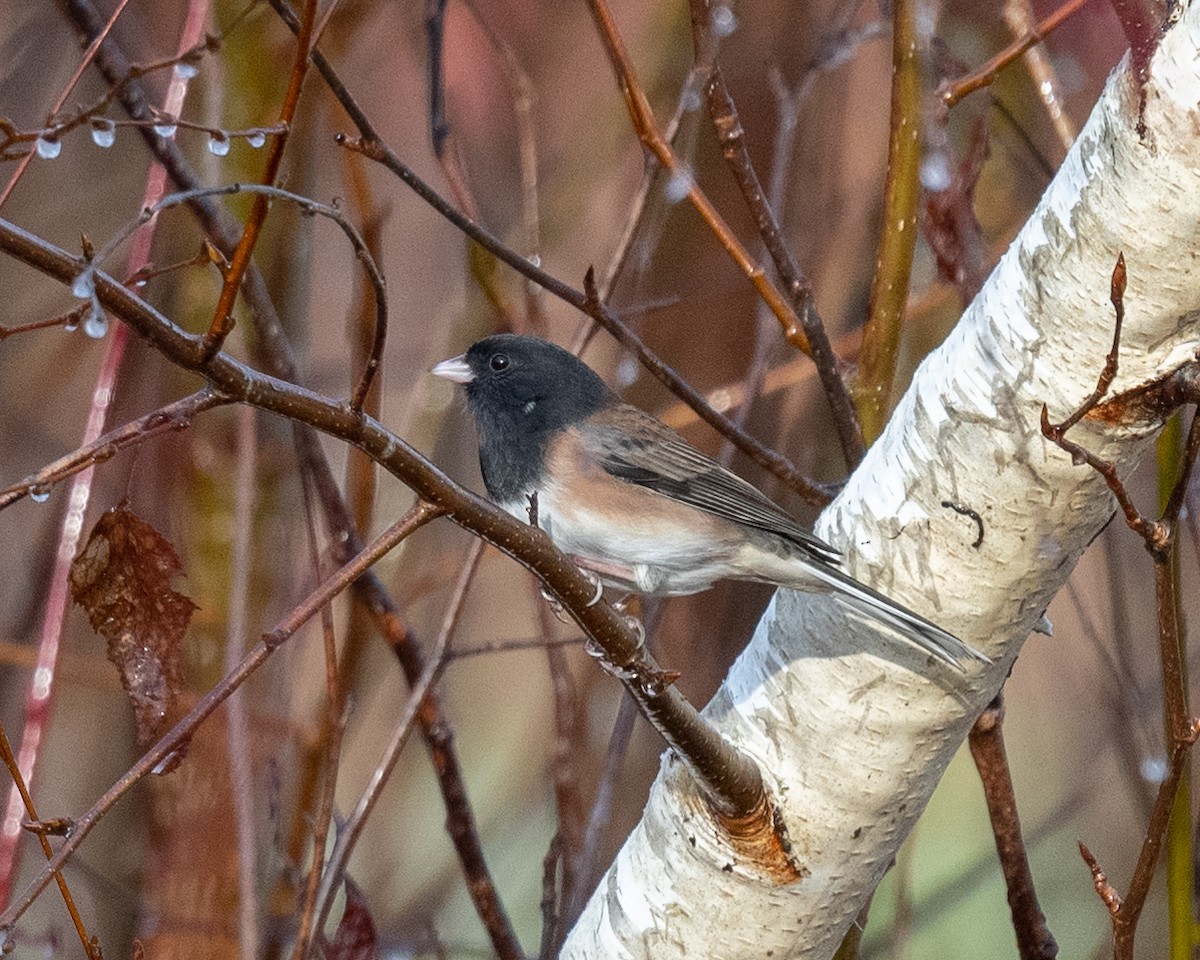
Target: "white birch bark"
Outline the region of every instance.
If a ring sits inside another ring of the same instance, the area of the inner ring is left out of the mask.
[[[978,713],[999,689],[1023,642],[1115,505],[1102,480],[1042,438],[1038,421],[1043,402],[1058,422],[1091,393],[1111,343],[1110,276],[1119,251],[1124,251],[1130,273],[1116,392],[1164,373],[1196,357],[1200,302],[1200,0],[1188,3],[1153,59],[1145,116],[1146,140],[1135,132],[1139,100],[1125,65],[1114,74],[1069,156],[1033,215],[946,343],[923,363],[885,433],[818,524],[818,532],[849,555],[850,571],[943,625],[996,660],[961,676],[891,638],[871,633],[826,599],[780,591],[706,713],[731,741],[759,761],[781,810],[803,878],[783,886],[736,856],[716,830],[681,765],[667,756],[641,822],[602,881],[565,946],[562,957],[705,958],[829,957],[882,876]],[[1082,423],[1071,436],[1130,471],[1159,424],[1104,429]],[[986,536],[977,549],[975,522],[941,506],[942,501],[962,502],[982,515]]]

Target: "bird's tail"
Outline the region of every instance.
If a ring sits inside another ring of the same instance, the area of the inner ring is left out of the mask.
[[[826,563],[814,562],[805,564],[810,575],[833,588],[834,595],[853,609],[892,628],[907,641],[942,660],[961,672],[963,659],[991,663],[989,658],[937,625],[862,583],[838,568]]]

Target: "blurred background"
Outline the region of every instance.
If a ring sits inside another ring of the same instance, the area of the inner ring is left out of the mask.
[[[388,144],[419,174],[508,243],[578,289],[589,266],[607,283],[637,206],[646,163],[586,6],[496,0],[448,3],[442,21],[447,162],[432,152],[427,5],[346,0],[334,9],[319,43]],[[315,623],[278,652],[248,685],[242,739],[251,762],[232,765],[224,707],[201,729],[177,772],[139,784],[102,821],[65,872],[83,915],[111,958],[129,955],[135,935],[154,956],[239,955],[237,795],[249,799],[260,955],[279,955],[292,937],[327,729],[323,645]],[[1050,609],[1055,635],[1030,638],[1007,685],[1007,742],[1036,885],[1063,957],[1091,957],[1107,951],[1109,923],[1075,843],[1084,840],[1123,891],[1140,847],[1154,787],[1165,771],[1150,558],[1124,524],[1111,523]],[[885,3],[734,3],[718,56],[755,160],[838,351],[853,358],[875,268],[887,147],[891,50]],[[575,815],[587,816],[602,782],[613,794],[583,861],[581,884],[593,883],[638,818],[663,745],[640,718],[615,748],[621,762],[604,773],[623,691],[575,645],[567,645],[557,704],[545,650],[526,647],[453,659],[439,685],[490,871],[525,951],[535,955],[542,933],[543,861],[557,826],[556,784],[577,787]],[[311,70],[278,183],[343,210],[374,242],[387,277],[391,324],[379,399],[379,419],[462,482],[481,491],[474,438],[460,391],[427,375],[430,366],[507,323],[572,345],[585,318],[485,259],[392,174],[334,143],[354,126]],[[230,408],[100,466],[83,527],[122,500],[174,544],[186,573],[175,585],[198,605],[183,648],[184,703],[203,695],[224,673],[235,539],[249,537],[249,602],[238,653],[297,603],[315,583],[291,426],[255,416],[252,526],[235,523],[239,440],[249,428]],[[652,182],[609,300],[658,353],[752,433],[825,482],[846,472],[810,363],[787,344],[745,280],[687,204],[660,178]],[[1021,60],[952,110],[940,153],[956,171],[979,132],[987,138],[973,204],[981,229],[978,263],[993,264],[1029,214],[1127,44],[1109,5],[1097,0],[1076,13],[1046,43],[1039,75]],[[1014,957],[1015,945],[979,780],[964,749],[875,899],[862,948],[865,957]],[[445,827],[446,815],[424,745],[412,738],[348,866],[375,923],[383,957],[490,955]],[[224,157],[211,134],[275,124],[294,55],[294,38],[267,4],[220,1],[203,21],[218,43],[201,56],[185,102],[176,141],[207,185],[259,179],[266,151],[235,134]],[[353,360],[366,294],[363,273],[336,226],[276,202],[255,253],[309,388],[346,397],[361,367]],[[79,815],[142,753],[121,682],[81,609],[68,607],[32,792],[42,817]],[[112,327],[100,340],[58,325],[0,339],[0,485],[13,484],[79,445]],[[0,208],[0,215],[76,253],[83,233],[99,248],[140,214],[152,157],[138,131],[118,125],[111,148],[98,147],[85,124],[33,159]],[[70,482],[0,511],[0,720],[17,749],[50,609],[54,562],[68,505]],[[687,4],[614,2],[617,24],[662,126],[680,109],[676,148],[751,252],[761,248],[689,77],[693,54]],[[340,813],[353,807],[405,707],[409,690],[392,651],[345,599],[334,607],[348,707],[335,796]],[[693,702],[703,705],[748,637],[770,591],[741,583],[643,608],[659,658]],[[11,4],[0,19],[0,113],[19,131],[38,130],[80,61],[82,47],[65,5]],[[471,539],[445,518],[420,531],[376,568],[421,644],[436,636]],[[573,633],[547,616],[530,574],[488,548],[465,602],[454,651]],[[1046,16],[1054,3],[937,3],[931,67],[954,76],[1011,43],[1015,15]],[[973,278],[943,278],[928,240],[918,242],[900,380],[954,325]],[[601,332],[583,353],[628,399],[662,416],[708,453],[727,456],[722,441]],[[131,339],[118,373],[109,424],[118,425],[197,389],[199,382]],[[131,0],[111,34],[133,63],[150,64],[178,51],[186,4]],[[143,294],[190,331],[206,329],[221,282],[212,266],[189,265],[149,281]],[[339,443],[322,444],[369,537],[412,505],[410,491],[385,474],[373,490]],[[14,262],[0,260],[4,327],[55,317],[75,304],[70,292]],[[49,888],[20,923],[14,957],[82,955],[57,891]],[[195,258],[203,235],[183,208],[160,216],[150,258],[156,268]],[[1164,952],[1164,897],[1157,887],[1140,927],[1143,956]],[[814,512],[740,456],[731,465],[808,522]],[[20,839],[12,890],[20,892],[43,858],[32,835]],[[89,68],[62,110],[94,103],[109,87]],[[152,102],[161,104],[172,69],[143,77]],[[245,321],[227,343],[238,356],[253,356]],[[9,148],[0,179],[9,182],[29,142]],[[1195,538],[1184,542],[1184,583],[1194,584]],[[1136,490],[1151,511],[1155,484],[1148,474]],[[1048,82],[1062,114],[1056,120],[1039,91]],[[220,200],[244,221],[248,197]],[[120,276],[128,243],[104,267]]]

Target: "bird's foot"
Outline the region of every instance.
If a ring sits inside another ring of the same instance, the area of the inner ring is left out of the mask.
[[[571,623],[572,619],[567,613],[563,604],[544,587],[540,587],[540,591],[541,595],[548,604],[552,612],[556,619],[563,623]]]

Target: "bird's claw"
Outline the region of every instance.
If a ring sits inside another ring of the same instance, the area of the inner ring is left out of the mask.
[[[563,623],[570,623],[573,621],[567,613],[563,604],[543,586],[540,590],[541,595],[550,607],[552,612],[556,619]]]
[[[603,598],[604,585],[600,578],[594,573],[584,568],[580,568],[582,573],[586,576],[595,589],[595,595],[585,604],[589,608],[597,604]]]
[[[622,618],[627,627],[637,635],[637,644],[640,649],[643,646],[646,638],[646,633],[645,628],[640,619],[634,616],[623,614]]]

